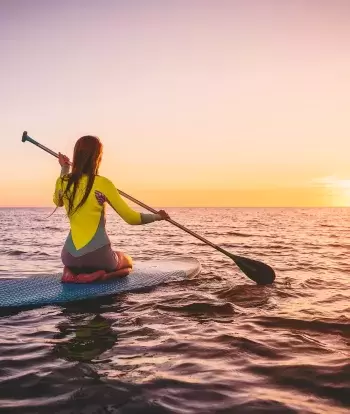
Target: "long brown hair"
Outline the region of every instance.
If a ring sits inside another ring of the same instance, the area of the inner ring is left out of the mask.
[[[67,176],[63,177],[64,180],[68,180],[66,188],[63,194],[64,198],[68,199],[68,216],[69,216],[76,212],[86,201],[91,191],[96,175],[98,175],[98,171],[101,160],[103,147],[102,144],[98,138],[94,136],[87,135],[80,138],[75,144],[72,167],[72,172]],[[88,176],[88,180],[84,195],[78,205],[73,210],[74,200],[80,180],[84,174]]]

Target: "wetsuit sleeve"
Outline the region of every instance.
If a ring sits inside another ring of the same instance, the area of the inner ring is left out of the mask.
[[[70,168],[70,166],[66,164],[62,166],[61,169],[61,177],[65,175],[69,174]]]
[[[123,199],[120,195],[117,189],[111,181],[105,179],[102,192],[103,192],[112,208],[115,210],[124,221],[131,225],[136,225],[145,224],[142,219],[142,214],[131,209],[128,205]]]
[[[53,200],[54,204],[58,207],[62,207],[64,205],[62,199],[62,181],[60,177],[56,180],[56,182],[55,191],[53,196]]]

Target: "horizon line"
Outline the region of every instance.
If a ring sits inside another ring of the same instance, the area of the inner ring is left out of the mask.
[[[267,206],[262,205],[260,206],[249,205],[245,206],[198,206],[192,205],[194,206],[163,206],[158,208],[168,208],[172,209],[177,208],[190,208],[205,209],[228,208],[232,209],[237,208],[237,209],[254,208],[260,208],[258,209],[266,208],[270,209],[281,208],[291,209],[296,208],[310,209],[319,208],[350,208],[350,205],[337,205],[339,206],[331,205],[326,205],[304,206],[303,205],[297,206],[289,206],[285,205]],[[1,206],[0,204],[0,209],[51,209],[56,207],[54,206]],[[153,208],[157,208],[155,205]],[[146,210],[148,209],[143,209]]]

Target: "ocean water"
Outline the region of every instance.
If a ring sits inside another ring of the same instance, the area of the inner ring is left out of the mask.
[[[163,222],[141,227],[127,225],[109,211],[107,218],[110,236],[114,246],[131,254],[135,261],[142,259],[187,256],[197,257],[203,266],[201,274],[189,280],[174,282],[143,292],[132,293],[66,306],[50,306],[20,311],[0,310],[0,413],[92,413],[186,413],[348,413],[350,408],[350,209],[168,209],[172,218],[233,253],[265,261],[276,270],[276,282],[271,286],[257,286],[240,271],[231,260],[171,225]],[[68,231],[68,225],[62,210],[47,219],[50,209],[0,209],[0,277],[56,272],[61,269],[60,250]]]

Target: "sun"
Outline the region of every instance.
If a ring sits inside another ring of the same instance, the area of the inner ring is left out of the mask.
[[[348,179],[337,179],[333,181],[332,186],[335,191],[336,199],[336,204],[342,206],[350,206],[350,180]]]
[[[331,175],[324,177],[316,178],[312,180],[312,184],[322,188],[327,191],[328,196],[328,200],[332,206],[337,207],[350,207],[350,179],[346,179],[340,178],[335,175]]]

